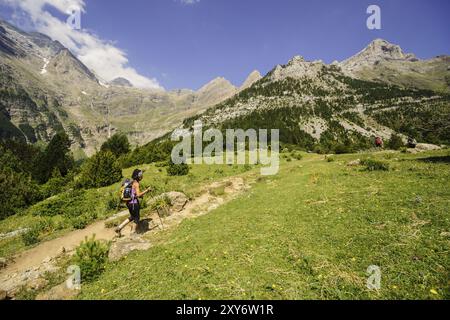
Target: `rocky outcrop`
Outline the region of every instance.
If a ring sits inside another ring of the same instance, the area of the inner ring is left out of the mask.
[[[157,197],[153,198],[148,201],[148,205],[151,206],[157,201],[161,199],[166,198],[168,199],[170,203],[170,207],[172,212],[179,212],[183,210],[186,205],[189,201],[188,197],[184,194],[180,192],[176,192],[172,192],[164,193]]]
[[[0,234],[0,240],[3,240],[16,237],[21,235],[29,231],[29,229],[27,228],[22,228],[8,233],[2,234]],[[0,269],[1,267],[1,262],[0,264]]]

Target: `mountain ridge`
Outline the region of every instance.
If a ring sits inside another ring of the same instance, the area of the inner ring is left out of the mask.
[[[302,56],[295,56],[284,65],[277,65],[264,77],[256,70],[250,74],[239,88],[222,77],[217,77],[196,91],[185,89],[166,91],[145,90],[127,86],[108,85],[101,80],[68,50],[59,43],[42,34],[23,32],[5,22],[0,21],[0,66],[2,70],[0,108],[3,115],[0,136],[12,135],[30,142],[48,141],[57,130],[66,130],[74,142],[72,150],[81,156],[93,154],[110,135],[116,132],[125,132],[133,144],[143,145],[180,126],[184,120],[202,115],[205,111],[247,94],[262,83],[284,83],[288,87],[283,92],[289,95],[292,78],[306,88],[310,95],[302,95],[302,103],[317,101],[318,96],[325,92],[335,94],[348,88],[341,77],[405,87],[432,90],[445,94],[450,92],[450,57],[445,55],[429,60],[421,60],[410,54],[405,54],[399,46],[377,39],[351,58],[328,65],[321,60],[307,61]],[[318,125],[311,125],[311,134],[317,137],[314,128]],[[271,100],[277,100],[277,92]],[[295,100],[298,95],[290,98]]]

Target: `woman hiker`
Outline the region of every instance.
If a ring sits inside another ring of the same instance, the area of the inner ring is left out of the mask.
[[[132,179],[133,179],[132,183],[131,200],[127,202],[127,206],[131,216],[118,227],[116,228],[116,232],[120,237],[122,229],[130,223],[130,222],[134,221],[136,225],[135,231],[136,231],[140,221],[140,207],[139,198],[141,198],[149,192],[151,191],[151,187],[142,192],[140,190],[140,183],[143,179],[143,171],[137,169],[133,172]]]

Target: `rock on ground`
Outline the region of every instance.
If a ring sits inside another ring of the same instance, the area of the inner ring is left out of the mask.
[[[4,234],[0,234],[0,240],[3,240],[11,238],[22,235],[23,234],[29,231],[29,228],[23,228]]]
[[[36,300],[73,300],[80,292],[79,290],[71,289],[67,288],[67,286],[65,282],[55,287],[44,293],[39,294],[36,298]]]
[[[117,261],[128,254],[133,251],[144,251],[150,249],[151,243],[137,236],[128,237],[115,240],[112,244],[109,253],[109,261]]]

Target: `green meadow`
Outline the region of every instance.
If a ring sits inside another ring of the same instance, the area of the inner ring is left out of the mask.
[[[169,189],[180,189],[194,197],[201,186],[226,176],[241,176],[251,185],[250,189],[207,215],[185,220],[178,227],[147,236],[154,245],[149,251],[132,253],[120,261],[108,264],[106,270],[96,281],[83,284],[80,299],[449,299],[450,235],[450,156],[447,150],[419,154],[385,153],[338,155],[328,158],[318,155],[304,155],[302,160],[284,155],[279,175],[262,177],[258,167],[247,171],[235,166],[193,166],[189,176],[181,178],[169,178],[155,166],[147,166],[146,183],[164,185]],[[381,272],[381,286],[379,290],[368,290],[367,285],[369,266],[378,266]],[[385,170],[377,170],[377,166],[347,166],[351,160],[369,158],[377,160]]]

